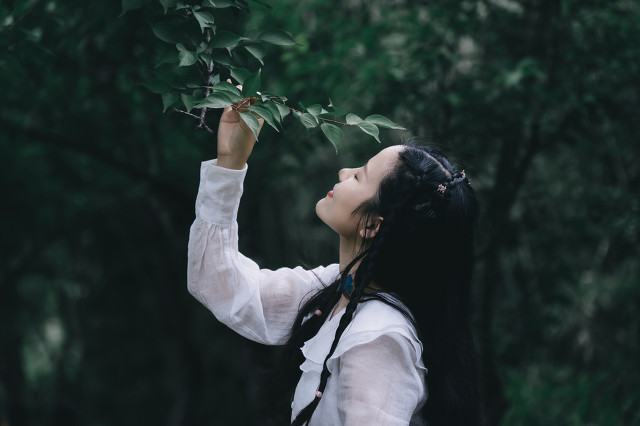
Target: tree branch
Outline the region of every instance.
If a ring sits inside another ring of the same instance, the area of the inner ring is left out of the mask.
[[[199,116],[177,108],[173,108],[173,111],[194,118],[199,121],[197,128],[200,128],[205,130],[211,134],[215,134],[215,132],[210,128],[208,126],[204,120],[203,119],[203,118],[206,108],[203,108],[203,111],[200,116]]]
[[[211,86],[215,70],[215,64],[212,60],[208,67],[208,73],[205,77],[205,85],[207,88],[205,94],[205,99],[210,95],[211,91]],[[197,128],[206,129],[209,133],[213,133],[210,128],[206,125],[205,118],[206,118],[207,108],[203,106],[199,119],[199,123]],[[205,40],[208,45],[211,40],[211,28],[205,28]]]
[[[345,126],[358,126],[356,125],[325,118],[318,117],[316,118],[325,122],[331,122]],[[274,103],[281,105],[289,109],[290,111],[295,112],[302,114],[303,112],[296,109],[287,105],[284,103],[277,102],[272,98],[268,100]]]

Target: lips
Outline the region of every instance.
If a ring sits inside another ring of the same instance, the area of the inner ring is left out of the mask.
[[[333,192],[331,189],[327,194],[327,195],[329,198],[333,198]]]

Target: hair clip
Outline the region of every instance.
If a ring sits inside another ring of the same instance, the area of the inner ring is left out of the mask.
[[[437,189],[437,191],[443,194],[445,193],[447,187],[441,184],[440,183]]]
[[[319,317],[322,315],[322,311],[318,309],[318,310],[315,311],[314,314]]]

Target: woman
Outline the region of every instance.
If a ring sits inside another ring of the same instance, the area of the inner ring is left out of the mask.
[[[339,181],[316,206],[317,216],[340,236],[339,264],[308,270],[301,268],[264,270],[238,252],[236,219],[247,161],[256,140],[233,106],[226,108],[221,118],[218,133],[218,159],[202,164],[200,186],[196,204],[196,218],[190,232],[188,282],[189,291],[222,322],[249,339],[266,344],[285,344],[282,388],[295,389],[291,420],[294,425],[402,425],[415,424],[472,426],[478,424],[474,358],[469,321],[469,289],[473,251],[473,224],[476,211],[475,196],[463,172],[458,173],[444,157],[430,148],[412,145],[387,147],[359,168],[340,170]]]

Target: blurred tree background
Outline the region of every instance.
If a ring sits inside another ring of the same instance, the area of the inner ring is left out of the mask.
[[[632,0],[491,0],[447,1],[371,0],[367,1],[273,0],[266,6],[251,2],[251,14],[227,14],[226,27],[239,29],[276,28],[290,32],[299,45],[267,50],[262,86],[295,102],[335,104],[363,116],[379,112],[457,156],[482,202],[474,292],[475,321],[481,358],[483,412],[488,425],[640,425],[640,191],[640,130],[640,4]],[[186,292],[186,247],[198,182],[199,162],[215,157],[215,139],[182,115],[162,112],[161,100],[138,84],[150,78],[158,43],[140,9],[120,16],[121,3],[72,0],[3,0],[0,4],[0,133],[2,226],[0,252],[0,425],[262,425],[263,370],[271,364],[275,351],[246,341],[222,326]],[[314,205],[336,181],[339,167],[359,165],[381,148],[371,137],[346,129],[339,157],[319,132],[310,133],[292,119],[281,134],[266,127],[252,157],[239,219],[241,250],[265,267],[325,264],[337,260],[337,238],[314,216]],[[382,131],[383,145],[397,143],[410,133]],[[210,114],[209,123],[215,130],[217,116]]]

